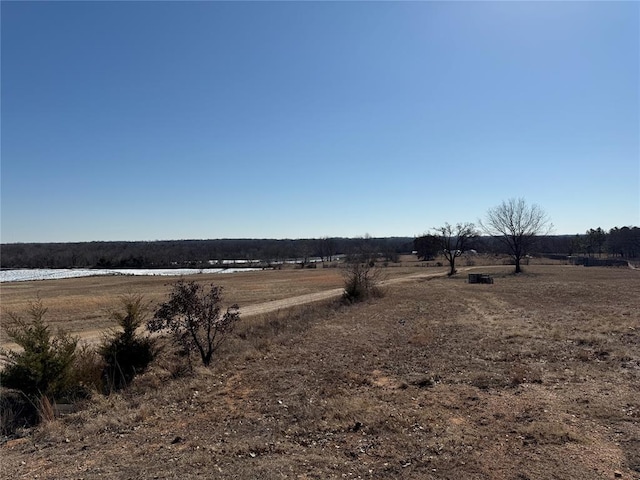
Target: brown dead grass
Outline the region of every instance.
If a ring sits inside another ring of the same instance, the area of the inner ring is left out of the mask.
[[[46,320],[55,327],[61,326],[73,333],[111,327],[113,322],[109,320],[109,311],[118,305],[119,296],[134,293],[141,293],[149,301],[157,304],[165,299],[171,284],[178,279],[173,277],[157,277],[120,276],[116,277],[100,277],[8,283],[2,283],[0,291],[0,322],[5,320],[8,311],[23,312],[38,295],[48,309]],[[341,278],[337,269],[316,269],[314,270],[290,270],[249,272],[234,274],[200,275],[188,278],[205,283],[213,283],[223,286],[224,299],[244,305],[285,298],[341,285]],[[3,335],[2,342],[7,341]]]
[[[426,279],[387,287],[387,296],[362,305],[343,307],[329,301],[245,319],[211,369],[199,369],[195,375],[173,379],[166,359],[134,382],[130,391],[106,398],[97,397],[82,410],[37,428],[25,439],[13,440],[1,446],[1,478],[263,478],[362,478],[471,479],[614,478],[615,471],[624,478],[640,478],[640,273],[631,270],[554,266],[531,266],[524,275],[511,276],[509,266],[497,270],[494,285],[468,285],[463,277]]]
[[[171,285],[178,277],[144,276],[119,276],[109,277],[99,276],[83,278],[4,283],[0,284],[0,324],[7,320],[7,312],[25,312],[32,301],[39,297],[48,309],[45,320],[55,328],[62,327],[70,333],[78,334],[86,331],[103,330],[115,326],[109,316],[110,310],[119,305],[119,298],[130,293],[141,294],[154,306],[165,300]],[[229,274],[194,275],[186,278],[205,283],[214,283],[223,287],[223,299],[231,303],[237,303],[243,307],[343,287],[343,278],[339,268],[296,269],[286,268],[282,270],[268,270]],[[411,259],[385,269],[385,278],[392,279],[424,271],[439,271],[431,268],[418,270],[412,267],[421,264]],[[4,331],[0,331],[0,341],[5,344],[8,340]]]

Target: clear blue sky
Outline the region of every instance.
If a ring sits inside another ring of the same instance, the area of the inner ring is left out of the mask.
[[[329,236],[412,236],[448,222],[478,221],[488,209],[509,198],[521,197],[546,209],[558,234],[583,232],[589,228],[640,225],[640,31],[639,2],[247,2],[1,2],[1,242],[236,238],[299,238]]]

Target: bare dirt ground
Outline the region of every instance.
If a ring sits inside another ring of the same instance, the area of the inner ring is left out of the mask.
[[[172,378],[170,360],[162,358],[124,393],[94,398],[80,411],[45,424],[0,447],[2,478],[312,478],[565,479],[640,478],[640,275],[637,270],[556,266],[530,266],[524,275],[510,275],[510,266],[494,269],[494,285],[469,285],[465,275],[416,279],[386,286],[386,296],[360,305],[340,306],[331,300],[246,317],[211,369],[200,369],[192,376]]]

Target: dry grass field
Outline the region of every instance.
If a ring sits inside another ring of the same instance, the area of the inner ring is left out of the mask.
[[[113,326],[108,313],[119,306],[119,298],[129,293],[140,293],[153,305],[165,300],[171,285],[178,277],[154,276],[97,276],[92,277],[5,283],[0,286],[0,322],[6,321],[8,312],[22,313],[26,311],[30,303],[39,297],[48,309],[46,320],[55,328],[60,327],[73,334],[107,329]],[[290,268],[281,270],[250,271],[242,273],[188,276],[184,279],[223,286],[223,299],[228,300],[229,304],[236,303],[243,307],[338,288],[344,284],[339,268],[299,269]],[[418,268],[425,264],[414,261],[406,261],[397,266],[385,269],[385,277],[390,279],[425,271],[444,271],[443,268]],[[0,331],[0,340],[4,345],[8,340],[4,332]]]
[[[210,369],[199,369],[194,375],[172,378],[170,359],[161,357],[147,373],[137,378],[127,391],[107,397],[97,395],[78,412],[58,418],[0,446],[0,478],[81,479],[106,478],[264,478],[569,479],[640,478],[640,270],[532,265],[520,276],[511,275],[512,266],[490,267],[496,282],[492,285],[468,285],[466,275],[418,279],[386,286],[386,296],[346,307],[331,300],[245,318]],[[2,286],[2,309],[20,310],[36,291],[50,309],[50,320],[74,331],[105,326],[106,313],[118,296],[134,288],[154,301],[165,297],[167,278],[95,278]],[[225,299],[244,306],[342,286],[340,272],[320,269],[217,276],[212,280],[225,286]],[[388,268],[390,278],[417,272],[414,266]]]
[[[110,277],[98,276],[95,277],[8,283],[2,285],[0,291],[0,321],[5,320],[8,311],[23,312],[35,298],[40,297],[48,310],[46,320],[55,327],[60,326],[72,333],[79,333],[83,331],[108,328],[113,325],[108,312],[119,305],[118,297],[131,293],[142,293],[147,300],[156,304],[164,300],[176,278],[156,276],[143,277],[135,276],[116,276]],[[335,288],[341,286],[341,277],[338,269],[291,270],[249,272],[233,274],[201,275],[186,278],[205,283],[215,283],[224,287],[224,298],[242,305],[264,302],[312,292],[327,288]],[[1,338],[4,344],[6,338],[3,331]]]

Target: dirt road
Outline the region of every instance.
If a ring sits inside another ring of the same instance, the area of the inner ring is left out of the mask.
[[[339,297],[343,294],[344,288],[335,288],[330,290],[297,296],[284,299],[247,306],[240,309],[241,316],[251,316],[268,313],[296,306]],[[395,284],[405,283],[413,280],[443,276],[447,273],[439,272],[437,273],[426,274],[420,273],[382,281],[378,284],[382,287]],[[460,272],[468,270],[469,269],[461,269]]]

